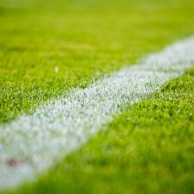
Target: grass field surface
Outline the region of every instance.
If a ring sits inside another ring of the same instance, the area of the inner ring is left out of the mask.
[[[1,138],[0,136],[1,148],[0,153],[2,162],[0,169],[0,188],[12,187],[16,186],[24,181],[34,178],[35,175],[44,171],[63,157],[69,153],[75,150],[86,142],[93,135],[97,133],[104,124],[112,121],[114,116],[127,109],[127,107],[132,105],[143,99],[148,98],[152,92],[160,89],[161,85],[170,80],[182,75],[187,69],[192,67],[194,59],[194,37],[167,47],[159,53],[153,54],[142,60],[137,64],[130,67],[126,67],[117,72],[103,78],[85,88],[77,88],[68,93],[64,96],[54,100],[48,101],[43,105],[37,108],[36,111],[28,115],[22,115],[10,123],[0,126]]]
[[[145,194],[154,193],[193,193],[193,185],[194,179],[193,175],[194,169],[193,162],[194,158],[193,151],[194,132],[193,115],[193,98],[194,94],[193,90],[194,78],[193,70],[180,78],[163,85],[162,91],[154,93],[150,99],[137,104],[118,117],[109,125],[107,130],[102,132],[90,140],[88,144],[84,146],[76,152],[67,156],[64,160],[59,163],[51,170],[38,179],[34,184],[27,184],[15,192],[10,193],[97,193],[141,193]]]
[[[154,52],[158,52],[170,44],[194,35],[194,4],[192,0],[127,1],[123,0],[104,1],[74,0],[57,1],[31,0],[27,1],[21,0],[0,0],[0,125],[8,124],[23,114],[30,114],[47,101],[65,95],[74,88],[85,88],[97,80],[118,70],[125,66],[133,65],[143,57]],[[155,193],[192,193],[194,189],[194,168],[193,161],[194,157],[193,136],[194,132],[193,119],[193,95],[194,80],[193,67],[182,76],[164,84],[161,90],[152,94],[149,99],[141,101],[125,110],[121,115],[115,116],[114,121],[106,125],[104,130],[90,139],[88,143],[66,157],[39,177],[32,183],[27,183],[9,192],[12,193]],[[3,161],[0,157],[0,166]]]

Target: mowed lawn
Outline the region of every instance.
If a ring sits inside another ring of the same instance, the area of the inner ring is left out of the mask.
[[[109,74],[125,66],[133,65],[142,57],[154,52],[159,51],[169,44],[188,37],[194,35],[194,2],[190,0],[139,0],[135,1],[129,0],[93,0],[63,0],[54,1],[34,0],[0,0],[0,123],[7,123],[23,113],[29,113],[35,110],[37,106],[50,99],[63,95],[74,87],[83,88],[101,77],[105,74]],[[163,85],[162,90],[151,95],[150,99],[144,100],[127,109],[122,115],[118,115],[113,122],[104,126],[103,130],[77,151],[69,155],[40,177],[33,183],[27,183],[10,193],[117,193],[142,194],[159,193],[194,193],[194,125],[193,121],[194,87],[194,70],[190,69],[184,76]]]

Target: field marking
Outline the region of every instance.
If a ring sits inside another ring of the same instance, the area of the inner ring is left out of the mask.
[[[30,115],[22,115],[11,122],[0,126],[0,191],[9,188],[13,188],[27,180],[33,180],[40,173],[69,153],[76,149],[88,140],[90,136],[98,132],[103,125],[111,121],[114,115],[121,113],[126,107],[135,103],[142,99],[147,98],[151,92],[158,90],[162,84],[181,75],[194,64],[194,38],[191,38],[168,47],[160,53],[153,54],[142,60],[137,64],[131,67],[126,67],[115,73],[100,80],[84,89],[74,89],[65,96],[58,99],[47,102]]]

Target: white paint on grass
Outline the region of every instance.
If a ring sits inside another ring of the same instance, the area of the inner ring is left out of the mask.
[[[131,67],[126,67],[115,73],[100,80],[84,89],[74,89],[64,97],[47,102],[30,115],[22,115],[10,123],[0,126],[0,189],[12,188],[20,184],[26,180],[31,180],[39,173],[45,170],[56,161],[70,152],[76,149],[82,144],[86,142],[90,136],[98,132],[103,125],[111,121],[114,115],[118,114],[124,110],[128,106],[140,100],[148,97],[150,93],[160,88],[162,84],[183,74],[186,69],[191,67],[194,62],[194,37],[168,47],[163,51],[159,53],[151,55],[141,61],[137,64]]]

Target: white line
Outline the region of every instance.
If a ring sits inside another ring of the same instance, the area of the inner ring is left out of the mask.
[[[115,114],[119,114],[127,106],[147,97],[152,92],[159,89],[163,83],[179,76],[187,69],[191,67],[194,63],[194,37],[168,47],[160,53],[151,55],[130,68],[126,67],[115,73],[95,83],[84,89],[74,89],[64,97],[59,99],[50,101],[38,108],[35,112],[30,115],[23,115],[11,122],[0,126],[0,190],[17,186],[27,179],[33,179],[36,175],[46,169],[57,160],[64,156],[68,153],[76,149],[82,144],[86,142],[91,135],[97,133],[103,124],[110,122]]]

